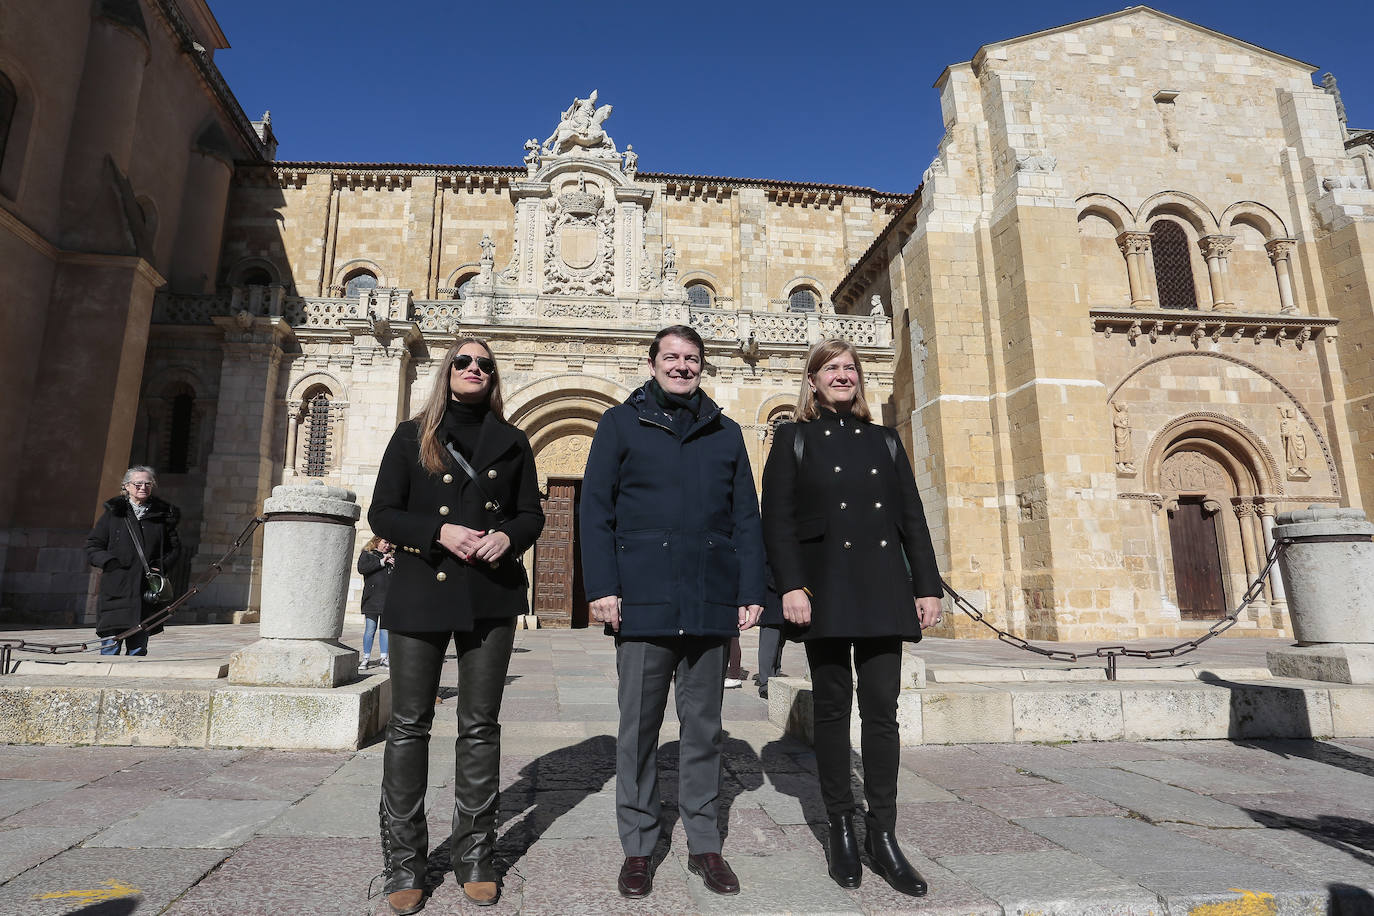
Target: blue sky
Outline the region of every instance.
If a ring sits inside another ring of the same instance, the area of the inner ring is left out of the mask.
[[[210,0],[232,47],[217,54],[216,61],[251,118],[271,109],[283,159],[497,165],[519,165],[527,137],[545,138],[572,99],[595,90],[616,109],[605,126],[621,148],[632,142],[644,171],[815,181],[910,192],[934,155],[943,131],[935,80],[947,64],[968,60],[980,45],[1125,8],[1125,2],[1073,0],[1038,4],[993,0],[936,5],[912,2],[792,3],[704,0],[694,3],[582,3],[400,0],[384,3],[337,0],[328,4],[281,0]],[[1215,0],[1206,4],[1156,3],[1155,8],[1309,63],[1337,76],[1352,126],[1374,128],[1374,67],[1369,60],[1374,3],[1295,4],[1264,0]]]

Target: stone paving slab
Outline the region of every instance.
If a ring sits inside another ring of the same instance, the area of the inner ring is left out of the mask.
[[[0,826],[0,883],[5,882],[75,845],[94,833],[96,829],[87,827]]]
[[[374,841],[331,838],[318,838],[307,843],[285,838],[257,838],[237,849],[217,870],[194,887],[165,912],[171,916],[243,916],[247,914],[293,913],[314,916],[351,916],[368,911],[367,883],[379,870],[380,858]]]
[[[18,779],[0,778],[0,817],[7,821],[18,813],[41,805],[80,786],[81,782],[66,782],[32,779]]]
[[[187,849],[196,848],[232,848],[245,842],[259,829],[286,809],[288,803],[279,801],[234,801],[203,799],[163,799],[144,808],[131,818],[123,820],[92,838],[86,845],[94,847],[155,848]]]
[[[68,850],[15,878],[0,888],[0,916],[66,916],[89,906],[91,916],[103,911],[94,908],[105,902],[104,912],[114,916],[135,911],[117,906],[125,901],[136,902],[138,913],[160,913],[224,859],[225,851],[218,849],[110,849],[82,847]]]
[[[165,792],[135,788],[106,788],[84,787],[65,792],[41,804],[30,807],[6,819],[2,826],[89,827],[93,830],[135,815],[149,805],[168,796]]]
[[[1153,821],[1177,821],[1221,827],[1249,827],[1254,821],[1232,806],[1193,792],[1163,784],[1154,779],[1121,770],[1107,768],[1062,770],[1047,767],[1035,769],[1038,774],[1061,784],[1068,785],[1135,812]]]
[[[1163,916],[1163,908],[1158,897],[1134,883],[1080,855],[1062,850],[989,855],[981,854],[940,857],[940,864],[999,903],[1005,914],[1033,913],[1045,916]]]

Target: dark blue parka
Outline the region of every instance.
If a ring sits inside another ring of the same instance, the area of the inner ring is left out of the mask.
[[[615,596],[622,598],[620,637],[635,638],[680,635],[738,635],[738,607],[765,602],[764,552],[757,496],[741,430],[704,393],[697,420],[680,439],[669,416],[642,387],[601,417],[586,465],[580,505],[580,541],[587,599]]]

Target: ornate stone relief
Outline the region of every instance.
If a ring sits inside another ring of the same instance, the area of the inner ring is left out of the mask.
[[[1160,472],[1160,484],[1162,489],[1173,494],[1185,493],[1204,494],[1230,493],[1232,489],[1230,476],[1216,461],[1199,452],[1193,451],[1182,451],[1171,456],[1163,462]]]
[[[1116,471],[1123,476],[1133,476],[1136,472],[1136,467],[1132,460],[1131,429],[1131,420],[1127,406],[1123,403],[1113,403],[1113,427]]]
[[[584,435],[569,435],[555,440],[542,448],[536,459],[539,475],[545,479],[549,476],[570,476],[579,477],[583,474],[591,441],[591,437]]]
[[[594,186],[589,191],[585,176],[579,174],[576,187],[564,191],[546,202],[545,207],[549,214],[549,226],[545,241],[545,293],[570,295],[614,295],[615,206],[606,204]]]
[[[1307,439],[1296,420],[1296,411],[1290,407],[1279,407],[1280,419],[1280,435],[1284,453],[1287,476],[1289,480],[1309,480],[1311,476],[1305,465],[1307,454]]]

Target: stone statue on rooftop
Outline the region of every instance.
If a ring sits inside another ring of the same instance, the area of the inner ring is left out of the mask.
[[[571,151],[574,147],[602,151],[618,157],[614,143],[601,126],[612,112],[612,106],[608,104],[597,107],[598,92],[594,89],[587,99],[575,98],[569,108],[563,112],[558,127],[544,142],[542,152],[546,155],[558,155]]]

